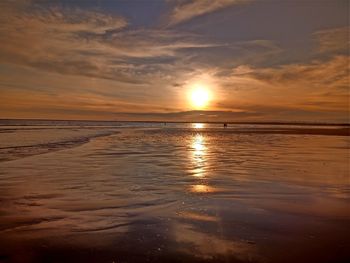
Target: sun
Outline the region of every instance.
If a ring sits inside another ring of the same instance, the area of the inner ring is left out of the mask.
[[[191,105],[195,108],[200,109],[205,108],[208,104],[210,100],[210,93],[208,89],[202,86],[201,86],[193,88],[190,92],[190,99]]]

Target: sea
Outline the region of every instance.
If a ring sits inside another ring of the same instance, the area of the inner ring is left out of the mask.
[[[349,160],[350,148],[349,125],[261,123],[229,123],[226,129],[222,123],[193,123],[21,120],[0,120],[0,262],[215,262],[312,262],[325,263],[350,262],[350,177]]]

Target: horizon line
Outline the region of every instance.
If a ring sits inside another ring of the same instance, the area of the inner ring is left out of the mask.
[[[272,125],[312,125],[333,126],[350,126],[350,122],[348,123],[323,122],[316,122],[304,121],[306,122],[298,121],[289,121],[285,122],[281,121],[178,121],[156,120],[104,120],[82,119],[57,119],[35,118],[0,118],[0,121],[8,121],[12,120],[23,121],[69,121],[76,122],[80,121],[101,122],[122,122],[133,123],[131,122],[140,123],[194,123],[217,124],[241,124]]]

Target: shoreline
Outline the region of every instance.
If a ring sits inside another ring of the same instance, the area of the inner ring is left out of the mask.
[[[120,133],[120,131],[113,131],[115,132],[110,132],[103,134],[98,134],[90,136],[85,136],[78,139],[75,139],[55,142],[30,145],[15,146],[5,147],[0,147],[0,159],[0,163],[14,161],[28,157],[54,152],[62,150],[74,148],[85,144],[96,138],[101,137],[109,136],[115,134]],[[2,155],[11,157],[6,158],[1,156]],[[4,149],[6,153],[1,153]],[[23,151],[24,148],[27,151]]]
[[[238,128],[234,129],[226,128],[202,128],[198,129],[194,128],[186,128],[168,127],[164,128],[146,127],[138,127],[136,129],[146,130],[153,129],[157,131],[172,132],[196,133],[205,134],[211,134],[215,133],[222,134],[265,135],[271,134],[276,135],[308,135],[331,136],[340,136],[345,137],[350,136],[350,128],[289,128],[281,127],[275,128],[271,127],[265,128],[256,127],[248,128]],[[0,163],[4,162],[13,161],[24,158],[37,155],[63,150],[80,146],[89,142],[95,138],[108,136],[119,133],[123,127],[118,128],[118,130],[106,132],[106,133],[90,135],[72,139],[46,143],[41,143],[29,145],[25,145],[0,147]],[[52,127],[52,129],[66,129],[63,127],[59,127]],[[135,127],[124,127],[124,129],[134,129]],[[40,132],[40,129],[36,130]]]

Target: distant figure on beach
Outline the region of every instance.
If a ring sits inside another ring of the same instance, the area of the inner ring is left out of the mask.
[[[227,128],[228,124],[227,126],[227,123],[224,123],[224,128]]]

